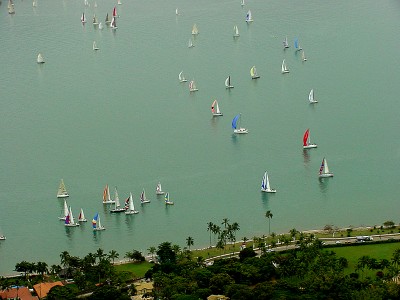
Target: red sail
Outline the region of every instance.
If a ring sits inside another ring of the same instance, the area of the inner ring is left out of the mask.
[[[307,146],[308,145],[309,129],[307,129],[304,134],[303,139],[303,146]]]

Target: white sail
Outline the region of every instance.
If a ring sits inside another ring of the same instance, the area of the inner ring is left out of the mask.
[[[78,219],[79,222],[87,222],[86,218],[85,217],[83,209],[81,207],[80,213]]]
[[[194,80],[192,80],[191,82],[190,80],[189,87],[189,91],[191,92],[195,92],[199,90],[197,88]]]
[[[64,198],[64,203],[62,212],[60,218],[59,216],[59,220],[65,220],[69,213],[68,204],[67,206],[67,202]]]
[[[221,111],[220,110],[219,105],[217,100],[214,100],[211,107],[211,111],[213,116],[221,116],[223,115]]]
[[[45,63],[44,57],[43,57],[41,53],[39,53],[37,57],[37,62],[38,64],[42,64]]]
[[[233,36],[235,37],[239,37],[240,36],[239,31],[237,25],[235,25],[234,28],[234,32]]]
[[[231,85],[231,78],[232,77],[228,76],[225,81],[225,85],[227,89],[228,89],[235,87]]]
[[[125,212],[125,214],[136,214],[140,212],[136,211],[134,206],[132,193],[131,192],[129,197],[128,204],[128,208]]]
[[[304,50],[302,52],[302,61],[307,61],[307,59],[305,55]]]
[[[97,18],[95,14],[94,13],[93,21],[93,25],[98,25],[99,23]]]
[[[111,22],[110,27],[115,30],[116,29],[118,28],[116,22],[116,18],[117,17],[113,16]]]
[[[72,227],[79,226],[79,223],[75,223],[75,222],[72,212],[71,205],[69,208],[69,213],[67,217],[66,218],[65,223],[64,225],[68,227]]]
[[[85,13],[82,13],[81,17],[81,21],[82,23],[86,23],[86,18]]]
[[[112,213],[125,211],[125,208],[123,207],[121,207],[119,199],[118,190],[117,192],[117,187],[115,187],[114,202],[114,208],[109,210],[111,211],[109,212],[113,212]]]
[[[320,178],[329,177],[333,177],[333,173],[330,172],[327,162],[326,158],[324,157],[321,164],[319,172],[319,176]]]
[[[93,50],[96,50],[94,51],[98,50],[99,50],[99,49],[95,41],[93,43]]]
[[[314,91],[312,88],[309,94],[309,102],[312,103],[316,103],[319,102],[315,99],[314,95]]]
[[[156,194],[158,195],[162,195],[165,193],[162,191],[162,187],[160,182],[159,181],[156,187]]]
[[[196,24],[194,24],[192,28],[192,32],[191,30],[192,35],[198,35],[199,33],[198,29]]]
[[[183,72],[184,71],[181,71],[178,76],[179,81],[182,83],[183,82],[187,82],[187,79],[184,77]]]
[[[178,15],[179,15],[178,7],[177,9],[176,7],[175,14]]]
[[[256,68],[254,65],[250,70],[250,74],[252,79],[257,79],[261,77],[257,74],[257,72]]]
[[[275,193],[276,191],[276,190],[271,188],[269,178],[267,171],[265,171],[262,181],[261,187],[261,191],[264,192],[271,193]]]
[[[144,188],[140,196],[140,200],[142,204],[147,203],[151,202],[149,201],[151,200],[147,199],[145,191],[145,190]]]
[[[283,42],[284,49],[285,49],[289,48],[288,39],[287,41],[287,36],[286,36]]]
[[[61,179],[59,187],[57,193],[57,198],[65,198],[69,197],[69,195],[66,189],[63,179]]]
[[[246,17],[246,21],[247,23],[252,22],[253,22],[253,20],[251,10],[248,10]]]
[[[188,44],[188,48],[193,48],[194,46],[192,39],[189,39]]]
[[[282,74],[289,73],[289,71],[286,64],[285,60],[284,58],[281,66],[281,70]]]

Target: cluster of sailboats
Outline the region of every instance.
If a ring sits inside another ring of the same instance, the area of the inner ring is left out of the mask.
[[[135,208],[132,192],[129,193],[129,197],[125,200],[124,205],[121,205],[117,188],[115,186],[114,196],[111,200],[109,185],[107,183],[103,191],[102,204],[110,204],[110,213],[125,213],[127,216],[140,213]],[[69,196],[63,179],[61,179],[57,193],[57,198],[65,199],[61,215],[58,220],[64,221],[64,225],[67,227],[77,227],[83,222],[87,222],[83,209],[81,208],[77,221],[74,217],[71,208],[67,203],[67,199]],[[172,205],[175,203],[170,200],[169,192],[163,192],[160,181],[156,186],[156,195],[164,195],[164,200],[166,205]],[[96,231],[105,230],[105,227],[101,225],[100,216],[97,212],[92,220],[93,230]],[[140,203],[144,204],[152,202],[146,196],[145,188],[140,194]]]

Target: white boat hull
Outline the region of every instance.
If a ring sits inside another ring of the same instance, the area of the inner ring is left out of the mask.
[[[238,128],[240,129],[235,129],[233,132],[237,134],[247,134],[248,132],[249,131],[245,128]]]
[[[103,201],[103,204],[115,204],[115,201],[113,200],[106,200],[108,201]]]
[[[325,178],[332,177],[335,175],[332,173],[322,173],[324,174],[319,174],[319,178]]]
[[[187,80],[185,79],[179,81],[182,83],[187,82]]]
[[[93,231],[101,231],[105,230],[105,227],[101,227],[97,228],[93,228]]]
[[[318,103],[318,101],[316,100],[312,100],[314,101],[310,101],[310,104]]]
[[[174,202],[170,201],[164,203],[167,205],[174,205]]]
[[[69,194],[59,194],[58,193],[57,198],[65,198],[69,197]]]
[[[6,237],[4,236],[0,236],[0,240],[6,240]]]
[[[302,149],[306,149],[317,148],[317,145],[315,144],[310,144],[302,147],[304,148]]]
[[[276,190],[274,189],[261,189],[262,192],[271,193],[276,193]]]
[[[156,195],[164,195],[164,192],[160,191],[162,192],[156,192]]]
[[[198,89],[190,89],[190,92],[194,92],[198,91]]]
[[[140,212],[138,211],[135,210],[131,211],[125,211],[125,214],[129,215],[133,214],[137,214]]]
[[[223,116],[223,113],[213,113],[213,116]]]
[[[140,204],[150,203],[150,200],[144,200],[140,202],[142,203]]]
[[[67,227],[75,227],[79,226],[79,223],[76,223],[72,224],[63,224]]]
[[[111,209],[110,212],[113,213],[120,213],[125,211],[125,209],[123,208],[119,208],[115,209]]]
[[[81,219],[79,220],[77,221],[79,222],[87,222],[87,219]]]
[[[282,74],[286,74],[289,73],[289,70],[286,70],[282,71]]]
[[[226,89],[230,89],[235,87],[234,86],[226,86]]]

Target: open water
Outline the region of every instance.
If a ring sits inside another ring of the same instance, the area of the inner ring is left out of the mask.
[[[380,225],[387,220],[399,221],[398,171],[400,166],[399,101],[400,64],[398,31],[400,20],[400,3],[394,0],[324,1],[279,1],[249,0],[243,8],[238,0],[125,1],[118,6],[117,30],[94,28],[91,22],[94,12],[103,24],[107,12],[111,13],[116,1],[97,0],[86,7],[83,0],[38,0],[37,8],[28,0],[15,0],[15,15],[7,14],[7,2],[3,0],[0,10],[1,71],[0,80],[0,164],[0,231],[7,236],[7,241],[0,241],[0,274],[11,274],[16,263],[22,261],[45,261],[50,265],[60,262],[59,254],[64,250],[81,257],[100,248],[119,251],[121,259],[127,251],[138,250],[146,254],[148,248],[166,241],[185,247],[187,236],[193,237],[196,248],[208,246],[207,222],[220,224],[225,217],[241,226],[236,238],[259,236],[268,233],[267,209],[272,212],[271,231],[282,234],[293,228],[300,230],[322,228],[326,223],[338,226]],[[102,192],[106,184],[117,187],[122,202],[132,191],[139,215],[112,215],[102,203]],[[89,222],[76,228],[67,228],[58,220],[63,201],[56,198],[56,191],[62,177],[70,194],[69,201],[76,219],[82,206]],[[242,113],[242,125],[249,129],[249,135],[233,136],[230,121],[238,113]],[[159,180],[176,205],[167,207],[155,194],[155,186]],[[269,173],[272,187],[277,189],[277,194],[260,193],[261,178],[266,169]],[[187,83],[179,84],[177,76],[182,69],[189,80],[194,78],[200,91],[190,95]],[[320,181],[317,176],[324,155],[335,177]],[[302,134],[308,127],[318,148],[303,152]],[[100,213],[105,231],[94,234],[89,221],[96,212]],[[210,108],[213,99],[218,99],[224,117],[212,118]],[[296,36],[309,59],[304,63],[292,45]],[[194,22],[201,33],[194,39],[195,48],[187,48]],[[141,206],[138,201],[139,194],[144,187],[152,203]],[[314,88],[318,104],[308,105],[308,92]],[[249,71],[255,64],[261,79],[251,81]],[[229,74],[235,89],[225,90],[224,81]],[[280,69],[284,58],[291,72],[282,76]],[[247,26],[245,16],[249,8],[255,21]],[[40,51],[47,62],[38,66],[35,58]],[[233,25],[238,25],[241,37],[233,39]],[[281,43],[286,35],[291,47],[284,51]],[[83,26],[80,21],[82,11],[89,21]],[[94,39],[101,50],[91,50]],[[177,7],[181,15],[174,15]]]

